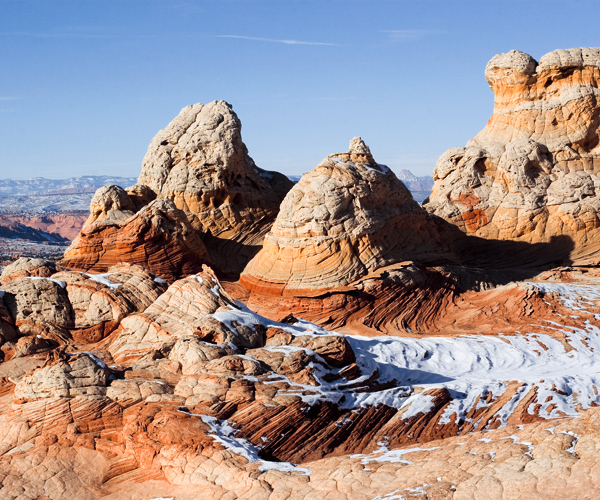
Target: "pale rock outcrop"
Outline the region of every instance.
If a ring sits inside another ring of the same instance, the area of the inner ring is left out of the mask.
[[[494,112],[484,129],[464,147],[450,149],[439,158],[434,173],[435,185],[425,208],[455,225],[467,234],[491,240],[515,240],[528,243],[548,243],[536,256],[536,261],[569,259],[578,264],[595,264],[599,263],[600,197],[596,187],[600,185],[600,108],[598,104],[600,71],[600,50],[596,47],[554,51],[542,57],[539,63],[523,52],[515,51],[495,56],[486,67],[485,76],[495,95]],[[512,250],[514,264],[518,254]]]
[[[118,224],[126,220],[136,212],[134,204],[125,190],[119,186],[113,185],[108,185],[100,188],[96,191],[90,203],[90,214],[84,226],[87,226],[104,220],[106,224]]]
[[[163,396],[167,396],[164,401],[174,401],[169,397],[174,392],[169,385],[159,380],[114,380],[106,390],[106,397],[116,401],[126,401],[130,402],[135,401],[154,400],[159,402],[163,401]],[[184,400],[181,398],[174,402],[182,404]]]
[[[202,272],[173,283],[164,294],[142,313],[129,316],[122,321],[109,348],[114,358],[120,362],[130,359],[138,358],[155,346],[175,340],[195,335],[204,340],[219,344],[232,344],[245,348],[256,347],[264,344],[264,333],[260,327],[249,327],[234,323],[230,327],[212,316],[216,312],[225,312],[237,308],[233,300],[223,290],[211,269],[204,265]],[[177,346],[174,352],[179,354],[181,346]]]
[[[273,223],[281,201],[293,183],[277,172],[267,172],[258,168],[249,156],[241,137],[241,123],[229,104],[223,101],[215,101],[205,105],[200,103],[185,107],[171,123],[154,137],[144,158],[138,184],[147,186],[159,197],[171,199],[178,208],[197,216],[212,262],[218,269],[227,274],[239,274],[247,261],[258,249],[265,234]]]
[[[104,396],[111,371],[98,357],[88,353],[80,353],[60,356],[55,360],[25,376],[16,384],[14,397],[25,400],[33,400],[43,398],[52,398],[61,397],[66,398],[78,396]]]
[[[139,265],[123,263],[110,267],[108,273],[99,275],[89,274],[73,271],[65,271],[54,274],[52,278],[66,283],[66,289],[69,301],[74,313],[74,325],[71,334],[81,340],[91,342],[99,340],[106,336],[118,326],[119,322],[132,313],[142,312],[152,304],[167,288],[166,283]]]
[[[262,250],[249,262],[239,281],[251,292],[268,295],[284,295],[313,294],[349,285],[376,269],[407,260],[427,260],[448,258],[450,254],[445,248],[434,223],[427,214],[413,199],[409,191],[388,167],[376,163],[365,143],[359,138],[354,138],[347,153],[330,155],[318,166],[299,181],[285,197],[271,232],[266,236]]]
[[[60,271],[45,277],[33,276],[17,277],[25,270],[51,269],[49,265],[39,266],[39,259],[22,259],[7,273],[8,281],[0,291],[0,332],[4,340],[0,344],[6,341],[15,341],[18,336],[38,336],[45,341],[49,339],[62,344],[73,339],[87,343],[101,340],[116,328],[121,320],[132,313],[145,311],[167,288],[166,282],[140,266],[129,264],[121,264],[111,267],[107,274],[95,275],[72,271]],[[21,339],[17,344],[3,348],[6,354],[12,350],[17,355],[31,354],[31,349],[36,349],[30,340]]]
[[[156,194],[150,187],[140,184],[136,184],[129,187],[125,190],[135,208],[136,212],[156,199]]]
[[[4,268],[0,277],[0,283],[4,285],[13,280],[24,277],[49,277],[57,271],[56,266],[53,262],[38,258],[33,258],[21,257]]]
[[[74,315],[66,289],[66,283],[52,278],[30,277],[25,277],[13,280],[3,286],[4,295],[3,299],[8,308],[13,319],[21,331],[26,325],[34,329],[49,325],[63,329],[74,328]]]
[[[180,363],[183,375],[191,375],[197,373],[199,369],[203,369],[207,362],[232,354],[231,348],[204,342],[194,335],[180,337],[174,344],[170,350],[168,358]]]
[[[190,274],[200,269],[202,263],[210,262],[206,248],[199,235],[184,212],[178,209],[171,200],[163,198],[155,199],[136,213],[134,205],[126,191],[115,186],[108,186],[99,190],[91,204],[91,215],[80,234],[67,250],[61,264],[65,267],[84,271],[105,272],[113,265],[121,263],[139,264],[165,279],[173,280],[182,275]]]

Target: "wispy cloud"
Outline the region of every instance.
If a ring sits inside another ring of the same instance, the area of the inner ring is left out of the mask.
[[[219,38],[230,38],[247,40],[264,42],[275,43],[290,45],[300,45],[323,46],[340,46],[336,43],[314,42],[297,40],[289,39],[276,39],[256,37],[236,35],[215,35]]]
[[[429,35],[435,34],[440,32],[433,30],[411,29],[409,30],[382,30],[382,33],[388,34],[390,41],[401,41],[421,39]]]
[[[19,100],[22,98],[15,96],[0,96],[0,101],[4,102],[9,101],[14,101]]]

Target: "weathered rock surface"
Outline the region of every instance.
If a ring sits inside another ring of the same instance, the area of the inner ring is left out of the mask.
[[[578,264],[598,264],[599,260],[600,197],[596,187],[600,184],[600,159],[598,145],[600,141],[600,108],[598,104],[600,69],[600,50],[596,47],[554,51],[543,56],[538,62],[523,52],[513,51],[495,56],[486,67],[485,76],[495,95],[494,112],[484,129],[464,147],[450,149],[439,158],[434,172],[435,186],[425,207],[428,211],[447,220],[468,234],[491,240],[516,240],[529,243],[554,242],[553,246],[537,253],[536,261],[570,260]]]
[[[121,263],[140,264],[156,274],[168,280],[175,280],[178,276],[191,274],[201,269],[201,265],[210,261],[206,248],[197,231],[192,225],[187,215],[176,207],[171,200],[163,198],[156,199],[136,213],[134,202],[124,189],[114,186],[107,186],[99,190],[92,200],[90,216],[80,234],[66,251],[64,258],[60,263],[65,267],[84,271],[105,272],[112,266]]]
[[[13,280],[24,277],[49,277],[56,272],[56,265],[52,262],[37,258],[30,258],[22,257],[5,267],[0,278],[0,283],[4,285]]]
[[[2,337],[0,345],[5,358],[30,354],[74,340],[80,342],[95,342],[104,338],[118,326],[120,321],[132,313],[142,311],[149,307],[167,287],[166,282],[138,265],[122,264],[111,267],[107,274],[95,275],[72,271],[56,271],[53,264],[39,259],[22,258],[4,269],[2,290],[0,290],[0,333]]]
[[[248,328],[249,338],[240,337],[236,329],[230,329],[207,316],[221,310],[226,310],[234,304],[233,300],[222,290],[211,268],[205,267],[199,274],[174,282],[162,296],[142,313],[129,316],[122,321],[119,330],[115,333],[116,337],[109,348],[114,358],[119,361],[139,357],[149,351],[154,346],[196,333],[201,337],[220,344],[232,343],[236,345],[253,346],[260,341],[260,333]]]
[[[241,137],[241,123],[229,104],[223,101],[215,101],[205,105],[199,103],[185,107],[175,119],[155,136],[144,159],[138,184],[147,186],[160,197],[171,199],[178,208],[196,215],[201,225],[202,231],[213,265],[223,272],[236,275],[241,271],[248,260],[259,248],[263,238],[275,219],[281,201],[293,183],[277,172],[266,172],[258,168],[249,156]]]
[[[437,498],[442,499],[595,498],[598,487],[600,376],[600,283],[596,270],[563,268],[545,272],[532,281],[529,269],[518,284],[509,282],[515,271],[469,268],[452,262],[454,250],[475,238],[423,211],[391,172],[376,163],[360,138],[353,141],[349,152],[329,157],[289,192],[262,251],[250,262],[239,283],[229,283],[227,294],[212,270],[198,259],[186,267],[187,246],[202,238],[222,255],[242,249],[239,265],[270,224],[268,202],[254,206],[254,188],[278,191],[251,162],[239,136],[239,123],[225,102],[188,108],[153,141],[139,184],[125,190],[111,185],[97,192],[87,225],[71,252],[109,272],[99,275],[50,268],[43,262],[21,261],[5,272],[0,297],[0,497],[12,500],[135,500],[160,497],[178,499],[310,499]],[[544,70],[559,76],[537,90],[562,92],[558,81],[596,67],[594,51],[566,51],[536,62],[518,52],[494,59],[487,70],[491,85],[522,85],[524,93]],[[527,238],[501,246],[508,262],[519,248],[535,263],[533,244]],[[522,187],[520,173],[509,165],[502,179],[518,178],[519,200],[534,203]],[[170,278],[170,285],[136,264],[119,264],[122,254]],[[536,165],[546,165],[545,151],[537,146],[525,155]],[[505,151],[516,162],[522,156],[510,133]],[[346,336],[322,329],[306,319],[353,334]],[[526,100],[523,111],[550,109]],[[535,249],[548,249],[552,240],[543,236]],[[538,173],[528,187],[538,196]],[[260,316],[232,296],[278,321]],[[141,179],[148,172],[163,172],[152,180]],[[453,234],[465,239],[450,249]],[[565,77],[565,65],[576,69]]]
[[[229,105],[223,101],[216,101],[206,105],[198,104],[184,108],[178,116],[152,140],[144,160],[138,183],[126,189],[110,184],[97,190],[90,204],[90,214],[79,235],[67,250],[62,264],[67,268],[104,273],[111,265],[122,262],[143,265],[169,281],[200,271],[202,263],[210,263],[221,275],[237,278],[248,261],[259,249],[276,216],[281,201],[293,183],[282,174],[260,170],[249,156],[241,137],[241,123]]]
[[[104,396],[111,371],[102,360],[89,353],[82,353],[67,356],[62,355],[45,366],[36,370],[22,378],[15,386],[14,394],[16,398],[24,400],[33,400],[43,398],[66,398],[78,396]]]
[[[317,167],[301,179],[286,196],[270,233],[266,236],[263,247],[247,266],[239,282],[252,292],[267,295],[292,295],[313,294],[349,285],[376,269],[407,260],[442,260],[451,256],[441,239],[434,222],[413,199],[409,191],[387,166],[376,164],[369,149],[360,138],[354,138],[347,153],[330,155]]]
[[[518,315],[527,329],[539,323],[546,325],[539,335],[445,339],[345,337],[287,317],[288,323],[276,323],[256,315],[230,298],[208,267],[196,275],[174,282],[144,310],[122,318],[119,328],[99,343],[78,337],[67,348],[41,344],[34,335],[21,356],[0,363],[0,497],[15,500],[59,499],[128,500],[162,497],[189,500],[197,498],[319,498],[366,499],[418,492],[433,498],[504,498],[505,491],[527,492],[529,498],[575,498],[595,490],[593,469],[597,466],[597,409],[586,410],[579,418],[564,417],[598,399],[592,385],[568,391],[553,372],[584,364],[580,375],[565,374],[570,381],[584,375],[600,384],[588,368],[598,344],[598,294],[594,279],[577,274],[582,283],[565,288],[550,283],[510,285],[506,290],[523,291],[506,310],[535,309]],[[5,285],[15,287],[22,281],[54,283],[66,293],[77,321],[87,321],[81,305],[98,293],[126,293],[127,283],[140,289],[154,281],[137,267],[124,265],[110,275],[85,277],[82,273],[62,271],[47,278],[20,278]],[[464,323],[504,314],[500,299],[505,289],[479,291],[480,304],[462,304]],[[507,363],[496,382],[481,385],[480,380],[496,370],[498,361]],[[548,363],[548,370],[523,382],[517,379]],[[523,347],[531,341],[538,355]],[[476,374],[472,380],[465,378],[471,369]],[[506,349],[507,360],[496,355]],[[87,285],[90,293],[77,290]]]

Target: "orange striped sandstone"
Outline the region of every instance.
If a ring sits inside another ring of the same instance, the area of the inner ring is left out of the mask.
[[[486,67],[485,76],[495,95],[494,111],[485,128],[464,147],[450,149],[439,158],[434,173],[435,185],[426,209],[454,224],[468,234],[488,239],[515,240],[532,243],[549,242],[553,237],[562,236],[571,240],[572,251],[570,257],[577,264],[597,264],[600,260],[600,190],[600,148],[600,107],[598,103],[600,74],[600,48],[583,48],[555,51],[545,55],[538,62],[523,52],[513,51],[495,56]]]

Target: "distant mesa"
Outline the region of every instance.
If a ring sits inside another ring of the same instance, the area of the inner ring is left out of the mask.
[[[537,61],[523,52],[513,51],[493,57],[486,67],[485,76],[495,95],[494,112],[484,129],[464,147],[452,148],[441,156],[434,171],[435,186],[425,209],[455,225],[467,234],[491,240],[515,240],[529,243],[550,242],[553,237],[561,236],[572,241],[570,259],[574,264],[597,265],[600,261],[600,147],[600,108],[598,104],[600,73],[600,48],[578,48],[550,52]]]

